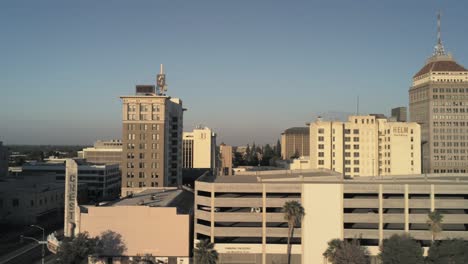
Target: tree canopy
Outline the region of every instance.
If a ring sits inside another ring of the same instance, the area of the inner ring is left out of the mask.
[[[452,239],[450,240],[446,240],[438,241],[432,244],[429,250],[427,260],[427,264],[464,264],[468,263],[468,242],[461,239]]]
[[[354,240],[350,241],[344,240],[334,239],[328,242],[328,248],[323,254],[327,259],[329,261],[334,264],[369,264],[369,253],[366,247],[361,246],[358,240]]]
[[[380,255],[383,264],[424,264],[423,249],[419,243],[414,240],[408,235],[398,235],[394,234],[389,238],[384,240],[380,249],[381,252]]]

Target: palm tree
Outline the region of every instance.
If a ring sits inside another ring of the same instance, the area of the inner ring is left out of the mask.
[[[208,240],[207,239],[205,240],[201,240],[196,244],[196,248],[194,248],[194,254],[195,264],[214,264],[217,262],[218,258],[218,253],[214,248],[214,243],[212,243]]]
[[[323,255],[329,262],[334,263],[334,259],[336,251],[341,245],[342,243],[342,241],[338,239],[332,239],[332,240],[328,242],[328,247],[324,253],[323,254]]]
[[[442,229],[443,215],[437,211],[433,211],[428,214],[428,218],[427,223],[429,226],[429,230],[431,231],[432,235],[432,241],[433,243],[436,239],[436,235],[442,231]]]
[[[284,214],[284,219],[287,221],[288,225],[287,253],[288,257],[288,264],[290,264],[291,250],[291,238],[293,237],[294,227],[296,225],[300,225],[301,221],[305,214],[303,206],[298,202],[296,201],[287,201],[283,206],[282,210]]]

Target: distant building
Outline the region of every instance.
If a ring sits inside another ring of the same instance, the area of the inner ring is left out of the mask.
[[[85,148],[79,153],[79,158],[83,158],[88,162],[98,164],[109,164],[107,165],[116,164],[121,164],[122,158],[122,141],[118,140],[102,141],[99,140],[95,142],[93,147]]]
[[[9,159],[8,150],[4,145],[3,147],[3,142],[0,141],[0,177],[4,177],[8,175],[8,165]]]
[[[393,122],[370,115],[365,116],[350,116],[348,122],[323,121],[318,119],[310,124],[310,169],[327,169],[342,173],[350,177],[375,175],[379,176],[387,175],[419,174],[421,170],[420,142],[420,127],[417,123],[399,122]]]
[[[111,261],[134,259],[138,256],[146,256],[156,263],[167,263],[188,264],[192,246],[191,235],[193,231],[191,227],[194,194],[188,191],[169,187],[170,188],[155,188],[146,190],[134,195],[112,202],[98,206],[79,206],[77,232],[87,232],[92,236],[98,236],[107,231],[111,231],[112,237],[121,236],[122,243],[126,248],[122,251],[104,252],[103,256],[96,256],[98,263],[115,263]]]
[[[428,58],[425,64],[413,77],[412,85],[409,91],[409,105],[410,121],[415,122],[421,125],[421,144],[423,160],[423,173],[468,173],[468,119],[467,115],[468,109],[468,70],[456,62],[450,53],[446,53],[440,37],[440,26],[439,28],[438,41],[432,56]]]
[[[309,128],[307,127],[293,127],[285,130],[281,135],[281,153],[282,159],[291,159],[291,157],[295,157],[295,158],[303,156],[309,156],[310,147],[310,143]]]
[[[44,177],[4,177],[0,179],[0,223],[5,223],[17,225],[25,225],[34,224],[40,221],[46,220],[50,222],[55,221],[63,214],[64,198],[64,183],[56,182],[54,176]],[[79,191],[81,195],[80,201],[86,200],[86,184],[79,184]]]
[[[232,166],[233,168],[233,150],[232,146],[221,144],[220,147],[220,175],[232,175],[233,173]]]
[[[208,168],[214,170],[216,166],[216,135],[210,128],[198,126],[191,132],[183,132],[183,146],[182,150],[183,162],[183,168]]]
[[[118,164],[108,165],[103,164],[101,165],[87,163],[78,161],[78,183],[83,183],[87,185],[88,189],[88,198],[95,201],[99,200],[112,199],[117,198],[120,193],[120,173]],[[42,162],[22,165],[22,171],[20,175],[25,176],[32,176],[38,178],[42,176],[54,176],[56,181],[62,183],[62,189],[65,181],[65,160],[53,162]]]
[[[178,186],[182,184],[182,145],[183,115],[182,100],[165,95],[165,75],[162,71],[158,76],[158,92],[154,85],[136,85],[136,95],[122,96],[123,117],[122,121],[123,129],[122,141],[123,145],[122,166],[122,195],[124,196],[141,191],[149,187]]]
[[[397,122],[407,122],[407,108],[405,107],[396,107],[398,108],[393,108],[391,111],[391,117],[395,118]]]

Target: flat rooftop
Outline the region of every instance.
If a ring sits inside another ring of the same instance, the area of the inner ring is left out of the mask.
[[[403,175],[379,176],[364,176],[347,179],[342,179],[342,174],[328,170],[309,170],[305,171],[293,170],[275,170],[271,171],[258,171],[240,175],[226,176],[220,176],[216,177],[212,175],[204,175],[196,181],[218,183],[236,183],[240,184],[244,183],[248,184],[255,183],[275,183],[279,184],[292,183],[331,183],[354,184],[432,184],[455,185],[468,185],[468,174],[425,174]]]
[[[134,194],[131,196],[125,197],[118,200],[109,202],[103,205],[99,205],[102,207],[117,206],[138,206],[161,207],[176,207],[178,213],[183,214],[189,214],[193,206],[194,199],[194,195],[192,192],[182,189],[173,189],[148,189],[140,193]],[[91,207],[90,205],[85,207]]]

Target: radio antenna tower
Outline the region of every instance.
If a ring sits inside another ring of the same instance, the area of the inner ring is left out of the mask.
[[[157,89],[158,95],[166,95],[167,90],[166,77],[166,76],[164,72],[164,67],[162,63],[160,66],[160,72],[161,73],[157,74]]]

